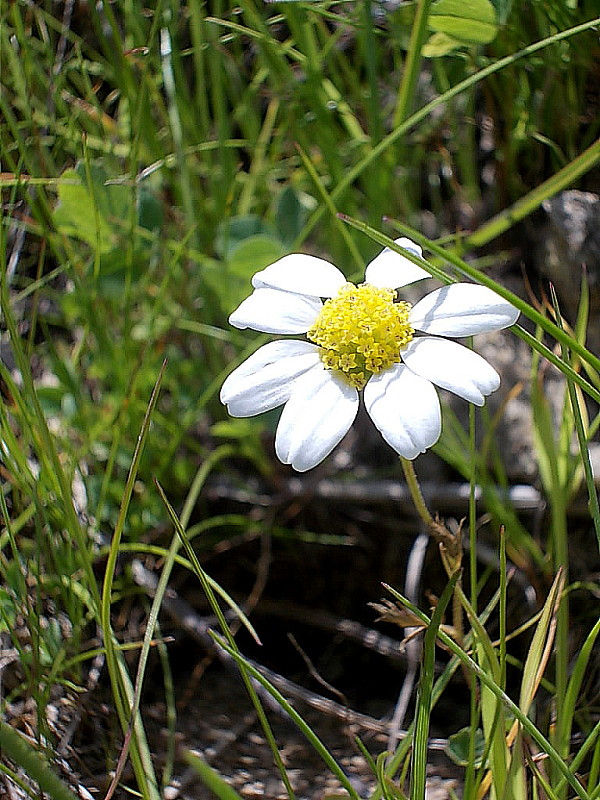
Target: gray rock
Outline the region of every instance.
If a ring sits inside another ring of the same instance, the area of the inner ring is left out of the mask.
[[[590,318],[588,328],[588,347],[594,351],[600,351],[600,197],[594,193],[570,190],[544,201],[543,208],[546,213],[546,221],[540,232],[535,255],[536,267],[541,275],[553,283],[556,289],[560,305],[568,322],[574,323],[579,305],[582,278],[586,272],[590,293]]]

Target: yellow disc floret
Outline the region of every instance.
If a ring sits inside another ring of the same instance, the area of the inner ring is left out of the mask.
[[[337,296],[326,301],[314,324],[307,333],[307,337],[321,348],[321,358],[326,368],[335,370],[348,383],[358,389],[362,389],[371,376],[387,369],[401,361],[401,352],[413,337],[413,330],[408,321],[411,304],[404,302],[394,302],[395,290],[378,288],[367,284],[356,285],[347,282],[340,290]]]

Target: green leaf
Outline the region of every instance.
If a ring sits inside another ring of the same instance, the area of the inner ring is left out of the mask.
[[[142,187],[139,191],[137,206],[138,223],[140,227],[150,231],[158,231],[162,226],[164,217],[162,206],[156,196],[146,188]]]
[[[163,221],[162,207],[156,197],[144,187],[135,190],[122,183],[110,183],[102,166],[79,163],[75,169],[65,170],[58,188],[58,204],[54,212],[54,221],[58,230],[68,236],[84,242],[101,255],[101,269],[103,276],[115,273],[123,269],[123,238],[134,235],[127,224],[131,217],[134,198],[137,204],[135,220],[141,228],[155,232],[161,228]],[[134,272],[141,272],[147,265],[147,252],[151,242],[136,235],[134,240],[133,267]],[[116,291],[122,291],[122,274]]]
[[[474,738],[473,765],[477,769],[481,768],[483,758],[485,751],[485,738],[481,729],[477,728],[473,735],[470,728],[464,728],[449,737],[445,752],[456,765],[465,767],[469,765],[471,756],[470,749],[470,742],[472,735]]]
[[[287,245],[291,245],[299,235],[304,225],[306,218],[306,210],[302,203],[298,194],[292,186],[286,186],[279,195],[277,204],[276,217],[276,224],[277,232],[281,240]]]
[[[115,244],[115,238],[110,226],[101,211],[99,202],[94,203],[94,197],[85,185],[77,171],[73,169],[64,171],[58,190],[59,203],[54,212],[54,221],[58,230],[68,236],[82,240],[101,253],[109,252]]]
[[[221,262],[214,262],[206,265],[203,273],[206,283],[219,299],[219,303],[223,312],[228,314],[248,296],[252,290],[251,279],[255,272],[267,266],[282,257],[286,252],[282,244],[277,240],[265,234],[259,234],[246,239],[237,245],[231,252],[224,266]]]
[[[5,722],[0,719],[0,752],[26,771],[27,776],[38,784],[40,791],[54,800],[77,800],[75,795],[56,775],[51,769],[41,754],[31,745],[27,739]]]
[[[215,249],[218,255],[227,260],[240,244],[249,238],[260,235],[273,236],[274,232],[270,226],[257,215],[250,214],[248,215],[233,217],[224,221],[219,227],[215,239]]]
[[[183,756],[187,762],[198,775],[206,787],[220,800],[242,800],[242,797],[236,792],[234,788],[230,785],[202,758],[190,751],[186,751]]]
[[[422,49],[422,56],[429,58],[434,58],[443,56],[463,46],[464,43],[445,33],[438,32],[432,35]]]
[[[230,256],[227,262],[228,270],[233,276],[249,281],[256,271],[265,267],[282,257],[285,251],[281,243],[267,235],[261,234],[247,239],[237,246]]]
[[[464,44],[482,44],[491,42],[495,37],[497,32],[496,15],[494,7],[489,0],[439,0],[432,8],[428,22],[429,28],[433,31],[446,34]]]

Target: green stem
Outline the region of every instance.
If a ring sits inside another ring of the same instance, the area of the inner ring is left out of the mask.
[[[42,792],[54,800],[76,800],[75,796],[70,790],[55,774],[49,767],[44,759],[20,733],[0,719],[0,752],[25,770],[28,777],[36,782]]]
[[[393,120],[394,129],[406,120],[413,97],[420,69],[421,53],[427,32],[427,24],[432,0],[420,0],[418,4],[408,50],[404,65],[404,69]]]
[[[424,500],[412,461],[400,456],[400,460],[406,481],[413,501],[418,514],[428,528],[431,528],[435,522],[428,509]]]

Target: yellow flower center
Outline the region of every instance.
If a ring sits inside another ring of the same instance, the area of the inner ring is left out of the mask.
[[[372,375],[385,370],[401,361],[401,352],[411,340],[414,332],[408,321],[411,305],[406,302],[394,302],[395,290],[377,288],[368,284],[355,285],[347,282],[340,290],[337,296],[326,301],[314,324],[307,333],[307,337],[321,348],[320,356],[326,368],[335,370],[348,384],[361,390]]]

